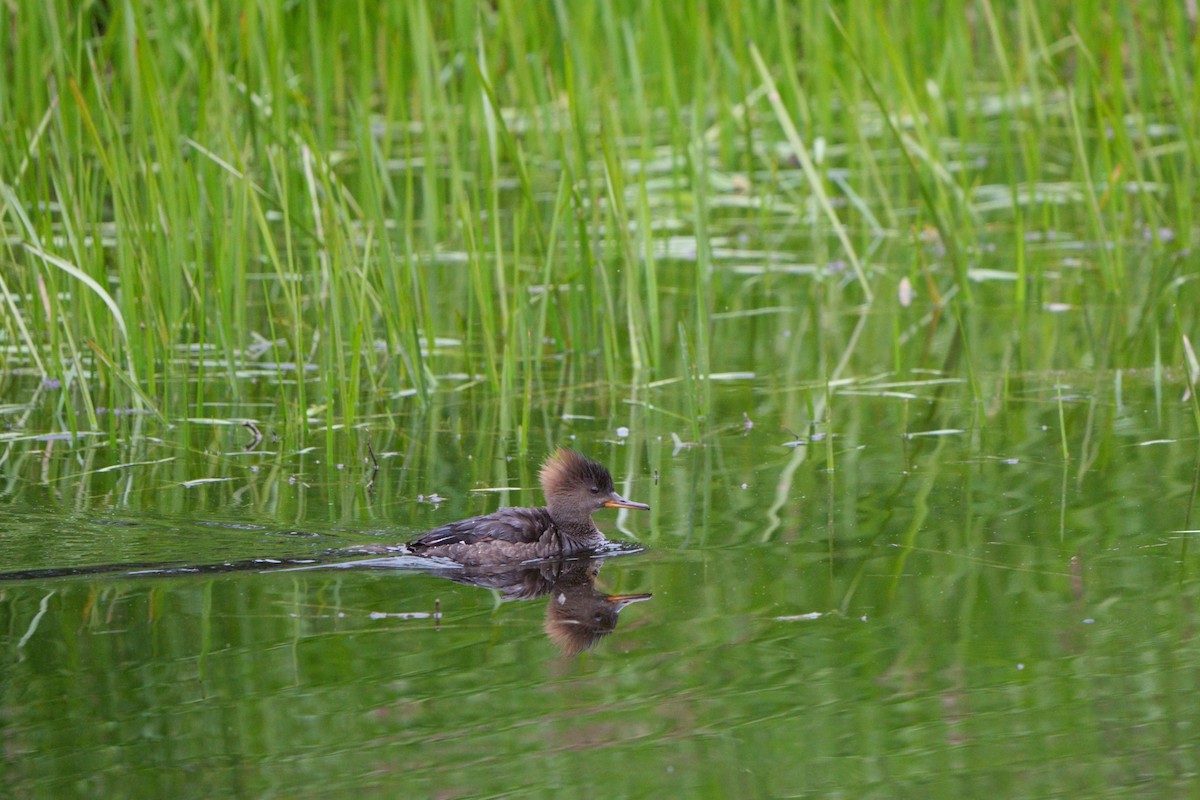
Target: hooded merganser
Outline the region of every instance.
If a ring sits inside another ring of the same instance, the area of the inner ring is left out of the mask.
[[[534,559],[578,555],[597,551],[607,541],[592,520],[592,515],[602,508],[650,509],[647,505],[626,500],[616,493],[611,475],[602,465],[572,450],[560,448],[547,459],[539,474],[547,506],[536,508],[502,508],[491,514],[458,521],[430,531],[407,544],[411,551],[422,555],[443,557],[465,565],[517,563]]]

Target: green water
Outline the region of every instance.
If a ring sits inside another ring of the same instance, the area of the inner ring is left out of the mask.
[[[501,602],[493,591],[401,569],[340,569],[142,577],[108,574],[2,582],[4,781],[15,796],[491,796],[513,791],[540,795],[877,796],[1184,796],[1196,788],[1199,649],[1194,633],[1197,586],[1189,543],[1198,444],[1178,385],[1145,375],[1091,372],[1011,383],[995,405],[974,408],[963,380],[886,376],[844,385],[779,387],[763,376],[711,387],[710,435],[680,448],[651,406],[671,398],[615,387],[616,404],[588,389],[538,399],[554,439],[572,443],[609,464],[623,495],[652,504],[652,512],[601,515],[602,528],[645,550],[606,559],[596,585],[605,592],[655,595],[622,611],[616,630],[579,656],[564,656],[545,633],[546,599]],[[258,557],[305,558],[350,545],[402,541],[423,528],[505,503],[536,503],[537,453],[522,456],[484,428],[497,400],[467,396],[430,413],[397,414],[394,426],[337,433],[333,450],[273,452],[267,438],[249,453],[244,429],[191,424],[146,438],[127,417],[116,439],[101,443],[19,442],[6,449],[5,570],[163,561],[197,564]],[[811,425],[782,413],[787,404],[827,412]],[[380,460],[377,474],[361,456],[360,437],[370,435]],[[1071,456],[1063,459],[1060,414]]]

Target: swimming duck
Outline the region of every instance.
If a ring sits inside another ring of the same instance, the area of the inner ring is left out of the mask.
[[[442,557],[467,565],[515,563],[537,559],[595,553],[607,540],[593,522],[592,515],[603,508],[649,509],[648,505],[627,500],[616,493],[611,475],[605,467],[573,450],[560,448],[545,461],[539,475],[547,505],[535,508],[522,507],[502,508],[493,513],[451,523],[427,532],[407,545],[416,554]]]

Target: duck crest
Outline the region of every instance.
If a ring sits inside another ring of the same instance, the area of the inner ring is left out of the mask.
[[[567,490],[572,486],[587,484],[595,485],[600,491],[605,493],[613,491],[613,483],[611,475],[604,466],[584,456],[577,451],[565,448],[558,448],[545,461],[538,476],[547,499],[552,495]]]

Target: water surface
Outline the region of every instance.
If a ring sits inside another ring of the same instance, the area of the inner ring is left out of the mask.
[[[655,423],[649,405],[575,396],[575,417],[554,423],[555,437],[608,463],[623,495],[652,504],[652,512],[600,515],[609,536],[644,548],[605,560],[596,578],[597,593],[654,595],[621,611],[616,629],[577,655],[567,655],[546,632],[546,598],[503,600],[503,593],[404,568],[289,570],[274,564],[229,573],[131,576],[120,572],[3,581],[5,781],[23,796],[180,795],[324,796],[347,793],[485,796],[519,790],[635,796],[684,790],[713,795],[956,796],[988,789],[1011,795],[1176,796],[1194,781],[1200,647],[1193,636],[1196,589],[1189,546],[1197,444],[1178,386],[1112,374],[1086,388],[1034,380],[982,415],[965,397],[964,381],[938,383],[930,376],[778,389],[757,378],[714,386],[711,432],[695,443]],[[253,559],[318,558],[336,548],[401,541],[430,526],[507,503],[537,503],[538,447],[524,455],[451,416],[487,417],[486,401],[414,422],[432,436],[408,439],[402,429],[368,428],[381,466],[375,473],[351,433],[334,452],[242,451],[247,434],[236,426],[221,427],[204,450],[193,443],[213,432],[189,422],[147,439],[130,430],[94,443],[27,442],[11,446],[3,531],[5,571],[154,563],[179,566]],[[805,425],[776,417],[787,394],[801,407],[834,411]],[[1059,417],[1069,426],[1064,461]]]

